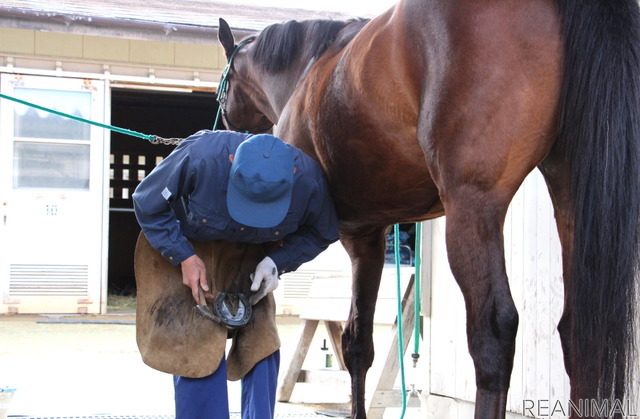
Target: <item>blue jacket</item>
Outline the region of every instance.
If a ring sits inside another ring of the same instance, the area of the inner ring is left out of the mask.
[[[187,238],[198,241],[221,240],[251,243],[260,243],[283,240],[283,245],[274,249],[268,256],[272,258],[281,273],[295,270],[303,263],[314,258],[338,238],[338,223],[335,209],[329,195],[323,173],[315,161],[298,149],[290,145],[297,171],[295,175],[291,203],[288,214],[280,224],[271,228],[255,228],[239,224],[229,215],[226,202],[226,195],[231,163],[229,159],[241,142],[251,135],[227,131],[200,131],[185,140],[140,183],[133,194],[134,210],[139,223],[151,245],[173,264],[177,265],[195,253]]]

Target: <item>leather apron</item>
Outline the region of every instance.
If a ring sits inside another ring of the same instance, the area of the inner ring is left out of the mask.
[[[195,302],[189,288],[182,283],[181,267],[172,265],[156,250],[149,243],[141,231],[136,245],[134,263],[137,288],[136,339],[143,361],[152,368],[174,375],[196,378],[208,376],[217,369],[225,351],[229,330],[223,325],[214,322],[199,315],[194,308]],[[192,241],[195,252],[205,263],[208,282],[214,296],[223,291],[232,293],[241,292],[250,297],[250,275],[265,256],[264,245],[220,241],[198,242]],[[256,363],[275,352],[281,346],[275,321],[275,303],[274,296],[270,293],[253,306],[253,314],[248,324],[231,332],[233,341],[227,357],[227,379],[234,381],[240,379],[253,368]]]

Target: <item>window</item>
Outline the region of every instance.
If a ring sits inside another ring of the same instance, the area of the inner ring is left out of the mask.
[[[13,188],[44,188],[89,189],[89,145],[57,144],[22,142],[16,142],[14,149],[14,159]]]
[[[16,105],[14,115],[14,138],[40,138],[74,140],[90,140],[90,125],[23,105]],[[87,119],[91,119],[91,92],[82,92],[36,89],[15,88],[15,97],[49,108]]]
[[[90,147],[89,143],[91,131],[88,124],[23,105],[15,105],[13,118],[14,122],[13,188],[55,188],[88,190],[90,173],[89,160]],[[14,93],[15,97],[49,108],[88,119],[91,117],[91,92],[71,91],[16,87]]]

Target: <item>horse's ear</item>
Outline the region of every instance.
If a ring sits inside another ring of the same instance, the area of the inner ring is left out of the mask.
[[[227,59],[229,59],[234,50],[235,44],[233,35],[229,26],[227,22],[223,18],[219,18],[219,23],[218,38],[225,51]]]

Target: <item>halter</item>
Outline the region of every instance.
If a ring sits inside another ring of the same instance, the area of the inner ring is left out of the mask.
[[[241,43],[235,46],[226,66],[222,73],[218,89],[217,99],[219,106],[215,121],[213,128],[215,130],[219,120],[220,115],[222,114],[228,122],[226,106],[227,104],[227,95],[229,88],[229,78],[234,58],[241,48],[247,44],[253,42],[256,38],[254,35],[242,41]]]

